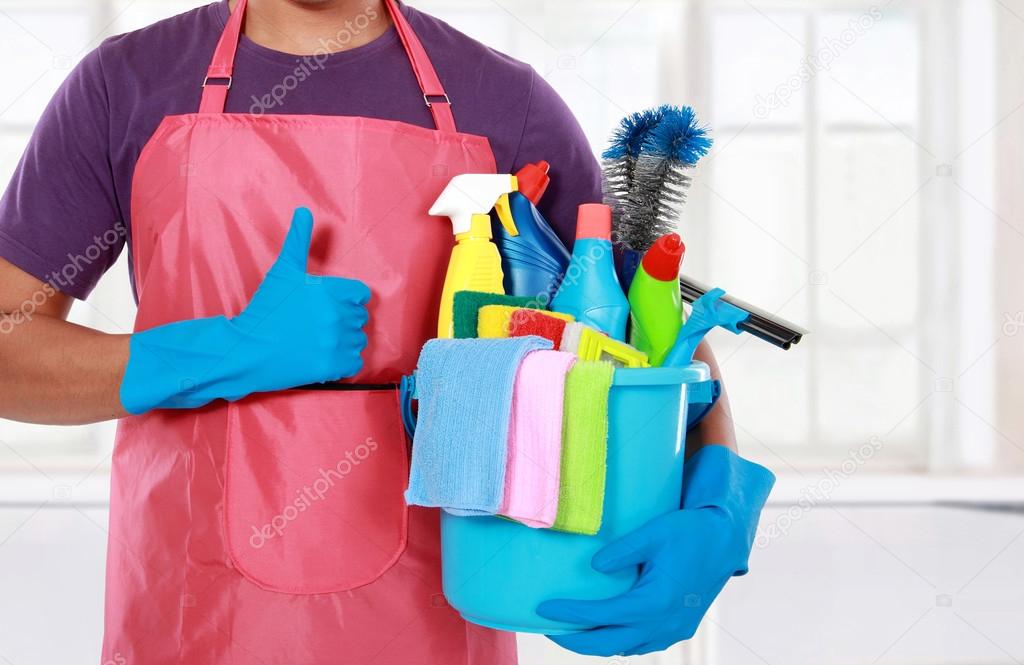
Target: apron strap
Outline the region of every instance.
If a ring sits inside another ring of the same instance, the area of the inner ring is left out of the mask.
[[[424,48],[402,12],[394,0],[384,0],[410,61],[422,92],[424,101],[431,112],[437,129],[442,131],[455,133],[456,129],[451,109],[451,103]]]
[[[448,97],[425,50],[398,6],[396,0],[383,0],[386,6],[417,78],[424,100],[432,115],[437,129],[446,132],[455,132],[456,128]],[[199,113],[223,113],[232,80],[233,65],[244,18],[247,0],[239,0],[227,23],[215,49],[203,86]]]

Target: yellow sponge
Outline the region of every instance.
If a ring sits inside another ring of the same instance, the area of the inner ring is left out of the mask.
[[[477,334],[478,338],[505,338],[510,336],[511,320],[514,313],[525,308],[502,305],[485,305],[479,309]],[[543,314],[569,322],[575,321],[571,315],[543,310]]]

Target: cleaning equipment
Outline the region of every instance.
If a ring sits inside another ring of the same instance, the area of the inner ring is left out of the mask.
[[[455,338],[472,338],[477,336],[479,325],[479,311],[484,307],[491,305],[500,305],[517,308],[542,308],[542,305],[533,298],[471,291],[461,291],[454,294],[453,307],[454,318],[453,325]]]
[[[600,531],[605,491],[608,424],[608,401],[615,368],[608,362],[579,361],[566,378],[561,461],[561,481],[557,504],[557,517],[552,525],[555,530],[578,534],[593,535]]]
[[[527,309],[518,309],[513,313],[509,323],[509,336],[514,337],[534,335],[551,340],[555,348],[559,350],[565,329],[569,321],[552,315],[556,313]]]
[[[645,255],[630,287],[628,297],[631,313],[630,343],[646,354],[652,366],[660,366],[676,340],[683,318],[679,281],[679,267],[686,249],[677,233],[669,233],[658,239]]]
[[[747,312],[749,317],[737,324],[737,328],[744,332],[751,334],[784,350],[788,350],[794,345],[799,343],[808,331],[764,310],[763,310],[727,294],[721,297],[722,301]],[[681,297],[686,303],[693,303],[709,292],[710,288],[689,277],[680,276]]]
[[[687,190],[691,183],[690,171],[712,145],[707,129],[699,125],[692,108],[663,106],[630,115],[622,120],[602,157],[604,201],[613,209],[613,236],[619,249],[619,274],[622,285],[628,292],[644,254],[660,236],[676,230]],[[806,331],[782,319],[727,295],[726,301],[748,312],[751,316],[739,326],[742,330],[786,350],[800,341]],[[682,299],[690,304],[708,292],[708,288],[689,278],[681,277]]]
[[[613,209],[615,239],[623,249],[620,270],[624,286],[628,290],[641,258],[657,239],[677,229],[686,193],[691,183],[690,172],[711,147],[712,143],[706,128],[701,127],[692,108],[667,105],[628,116],[623,119],[603,157],[603,184],[605,200]]]
[[[629,304],[616,276],[611,240],[611,208],[602,204],[584,204],[579,207],[576,236],[571,262],[550,307],[553,311],[571,314],[578,321],[592,326],[619,341],[625,341],[629,312]]]
[[[301,385],[335,380],[357,374],[362,368],[360,354],[366,345],[366,337],[361,330],[368,317],[365,305],[370,299],[370,289],[362,282],[335,277],[323,277],[312,281],[306,271],[314,218],[307,208],[297,208],[279,254],[245,309],[236,317],[221,316],[182,320],[135,333],[130,338],[130,355],[120,389],[121,402],[128,413],[138,415],[154,409],[192,409],[218,399],[235,401],[255,392],[282,390]],[[317,350],[326,346],[340,350],[327,361]]]
[[[540,311],[502,305],[487,305],[479,309],[477,336],[481,338],[511,337],[511,320],[516,312],[538,312]],[[573,321],[573,316],[556,312],[544,312],[542,316],[558,319],[566,323]]]
[[[774,475],[764,467],[745,460],[722,445],[706,445],[687,461],[683,484],[682,509],[657,518],[601,549],[593,558],[593,568],[603,574],[641,570],[641,574],[632,588],[620,595],[602,600],[549,600],[539,606],[536,613],[551,620],[588,625],[592,629],[551,638],[558,644],[578,654],[600,656],[637,655],[660,651],[693,636],[704,615],[731,576],[745,575],[760,516],[774,483]]]
[[[527,355],[520,366],[514,388],[503,501],[499,513],[533,528],[547,528],[553,525],[559,510],[560,477],[562,460],[563,406],[568,374],[576,361],[574,355],[557,351],[536,351]]]
[[[691,396],[690,386],[711,380],[707,364],[695,363],[687,368],[615,369],[608,397],[608,427],[605,487],[600,529],[594,537],[545,529],[534,529],[496,517],[457,517],[442,512],[441,523],[443,589],[449,604],[472,622],[505,630],[554,634],[587,629],[592,626],[541,618],[535,609],[544,601],[556,598],[593,599],[611,598],[627,591],[635,584],[639,571],[635,568],[619,570],[607,576],[592,569],[591,560],[600,549],[658,517],[679,510],[683,471],[685,423]]]
[[[735,334],[740,334],[744,331],[738,326],[751,316],[748,312],[726,302],[721,298],[726,294],[720,289],[713,289],[693,303],[691,314],[680,330],[673,347],[665,359],[665,366],[683,367],[691,363],[695,351],[708,332],[717,327],[723,328]]]
[[[550,341],[535,337],[511,339],[430,340],[422,349],[415,375],[415,398],[419,400],[418,424],[415,433],[406,502],[410,505],[437,507],[456,514],[495,514],[503,502],[510,415],[515,377],[525,356],[532,351],[551,349]]]
[[[486,137],[460,132],[432,63],[397,1],[383,0],[397,52],[409,56],[408,84],[387,91],[397,104],[429,104],[419,125],[371,117],[245,113],[250,102],[238,96],[257,74],[251,67],[233,65],[247,11],[247,0],[236,0],[216,44],[209,43],[210,67],[170,90],[167,106],[183,113],[166,117],[138,155],[131,190],[131,248],[138,300],[135,333],[184,320],[240,314],[279,255],[293,209],[304,204],[316,212],[308,265],[311,286],[334,274],[364,282],[371,291],[362,370],[342,384],[253,395],[235,402],[215,401],[198,410],[157,410],[121,419],[112,458],[104,637],[99,661],[139,663],[386,663],[407,662],[412,652],[418,665],[475,665],[515,661],[515,637],[467,626],[454,609],[428,600],[439,592],[440,549],[436,511],[407,507],[402,495],[408,480],[408,447],[398,416],[398,381],[413,370],[422,344],[436,334],[437,304],[453,242],[427,211],[444,185],[430,174],[493,173],[495,158]],[[293,320],[296,344],[308,341],[304,318]]]
[[[566,324],[558,349],[578,355],[583,331],[588,329],[587,325],[577,322]],[[598,360],[595,358],[588,358],[587,360]]]
[[[454,338],[454,295],[460,291],[504,293],[501,259],[497,246],[492,242],[490,210],[495,210],[502,225],[509,234],[514,236],[518,233],[509,208],[508,194],[516,191],[518,186],[516,176],[487,174],[462,174],[454,177],[430,209],[429,215],[450,217],[456,244],[452,252],[443,288],[438,319],[438,338]]]
[[[482,338],[498,338],[509,337],[509,323],[512,313],[518,309],[501,305],[489,305],[481,308],[478,313],[478,320],[477,337]]]
[[[576,354],[581,360],[596,361],[608,361],[618,367],[640,368],[645,367],[650,367],[646,354],[623,342],[619,342],[583,324],[577,323],[567,323],[558,349]]]
[[[570,262],[570,253],[536,207],[550,183],[549,164],[543,161],[533,164],[527,164],[516,175],[520,191],[511,194],[509,198],[512,215],[518,234],[510,233],[501,225],[496,229],[495,242],[500,250],[506,293],[540,299],[545,306],[557,288]]]
[[[618,234],[625,231],[628,220],[624,213],[635,178],[636,163],[650,129],[659,122],[663,114],[662,109],[651,109],[633,113],[621,120],[619,125],[614,131],[609,146],[602,155],[602,169],[604,202],[612,208],[615,219],[615,229]]]

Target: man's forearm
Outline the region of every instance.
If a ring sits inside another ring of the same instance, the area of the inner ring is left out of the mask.
[[[722,389],[721,394],[717,403],[704,419],[687,437],[687,456],[691,455],[705,445],[723,445],[738,453],[734,424],[725,385],[722,379],[720,369],[710,348],[706,342],[702,342],[695,352],[695,359],[707,363],[711,370],[712,378],[720,380]]]
[[[0,417],[32,423],[69,425],[104,421],[126,415],[121,405],[119,390],[128,357],[130,335],[110,335],[73,324],[52,316],[37,315],[30,320],[22,320],[15,325],[4,326],[0,338],[0,365],[2,372],[0,383]]]

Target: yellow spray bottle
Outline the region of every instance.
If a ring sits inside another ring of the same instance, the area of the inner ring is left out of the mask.
[[[501,260],[497,247],[492,241],[490,210],[495,209],[504,228],[512,236],[519,235],[510,211],[508,195],[518,190],[518,184],[515,176],[504,174],[464,174],[453,178],[429,211],[429,215],[450,217],[456,244],[452,252],[443,289],[438,320],[438,338],[450,338],[454,337],[453,305],[455,293],[463,290],[504,294]]]

